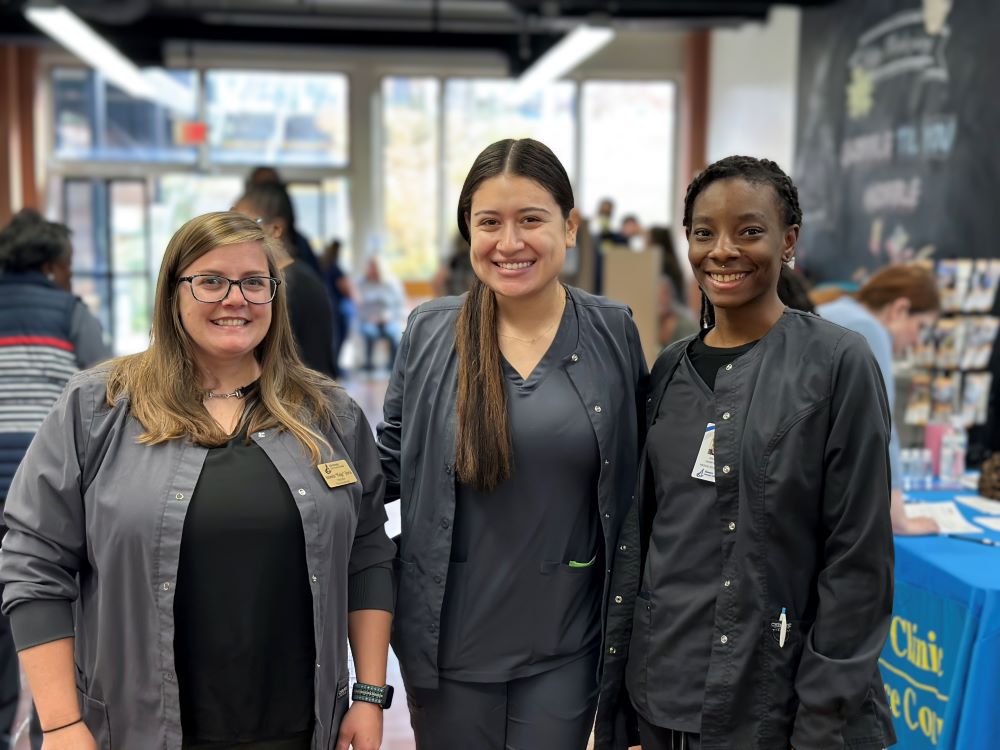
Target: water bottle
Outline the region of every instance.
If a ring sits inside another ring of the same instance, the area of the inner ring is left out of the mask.
[[[921,481],[920,482],[921,489],[930,490],[933,486],[933,459],[931,450],[927,448],[916,450],[919,456],[920,472]]]
[[[950,428],[942,437],[939,474],[942,485],[953,487],[959,486],[965,469],[965,457],[967,446],[967,436],[964,426],[955,421]]]
[[[916,450],[911,448],[905,448],[900,450],[900,468],[902,476],[902,489],[905,491],[913,490],[916,486],[917,474]]]

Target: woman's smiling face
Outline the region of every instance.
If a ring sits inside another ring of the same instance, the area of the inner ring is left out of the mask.
[[[192,341],[195,357],[202,366],[215,362],[251,357],[267,333],[272,319],[272,304],[248,304],[237,284],[232,285],[227,296],[219,302],[206,303],[195,300],[188,282],[181,282],[175,293],[179,295],[178,309],[182,325]],[[229,279],[242,279],[255,276],[270,277],[266,253],[258,241],[218,247],[207,252],[181,271],[181,277],[209,274]]]
[[[483,181],[473,195],[467,220],[470,233],[472,266],[478,278],[497,294],[507,297],[522,297],[535,295],[557,282],[565,259],[566,249],[574,245],[578,223],[576,209],[572,210],[566,220],[552,195],[538,183],[528,178],[510,175],[501,175]]]
[[[777,286],[781,264],[793,257],[799,226],[785,224],[778,196],[773,187],[765,183],[754,183],[738,177],[715,180],[703,189],[694,201],[689,239],[689,260],[697,281],[715,307],[733,311],[743,308],[753,308],[757,303],[768,302],[777,297]]]

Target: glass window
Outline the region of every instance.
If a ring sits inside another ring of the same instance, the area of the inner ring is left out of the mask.
[[[343,74],[297,73],[281,73],[258,71],[215,70],[206,73],[206,100],[210,159],[217,163],[254,165],[259,164],[345,167],[348,161],[348,80]]]
[[[615,221],[628,214],[635,214],[643,226],[670,225],[673,197],[675,106],[675,85],[671,82],[638,82],[586,81],[582,88],[582,188],[576,200],[585,214],[593,215],[601,199],[609,197],[615,201]]]
[[[576,86],[571,82],[559,82],[549,85],[526,100],[518,102],[511,98],[516,84],[513,79],[448,79],[445,90],[445,196],[441,216],[448,236],[457,233],[455,213],[462,184],[476,156],[489,144],[505,138],[529,137],[545,143],[558,157],[573,181],[576,173],[575,147],[576,127],[575,98]]]
[[[130,95],[105,80],[101,74],[93,70],[72,68],[55,68],[52,74],[54,114],[55,155],[64,160],[172,162],[193,163],[197,157],[197,147],[179,144],[176,135],[179,123],[194,117],[198,83],[196,72],[188,70],[147,71],[147,77],[158,90],[170,89],[171,106]]]
[[[433,78],[390,77],[382,80],[382,110],[383,224],[385,231],[382,254],[393,274],[402,279],[424,279],[432,276],[438,266],[439,228],[437,202],[439,198],[439,81]]]
[[[317,182],[294,182],[289,184],[288,189],[293,203],[297,230],[308,239],[314,253],[321,257],[330,241],[335,238],[340,239],[344,247],[349,247],[351,240],[350,223],[349,182],[348,178],[332,178]],[[349,262],[349,252],[345,252],[341,257],[341,266],[346,267]]]

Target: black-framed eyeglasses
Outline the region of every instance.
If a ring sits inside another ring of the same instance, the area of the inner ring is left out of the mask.
[[[177,278],[177,283],[188,282],[193,296],[196,301],[207,303],[216,303],[228,298],[233,285],[238,286],[245,300],[251,304],[268,304],[274,299],[277,288],[281,280],[273,277],[265,276],[254,276],[241,279],[232,279],[207,273]]]

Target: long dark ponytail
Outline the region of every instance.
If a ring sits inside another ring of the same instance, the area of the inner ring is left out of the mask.
[[[490,491],[512,474],[512,445],[497,331],[498,308],[494,293],[477,276],[460,312],[456,327],[456,349],[458,357],[456,408],[456,474],[461,481],[483,491]],[[482,151],[473,164],[462,188],[457,209],[458,231],[467,242],[471,242],[469,219],[473,195],[485,180],[505,174],[529,178],[548,191],[567,219],[574,205],[571,183],[563,166],[547,146],[532,139],[506,139],[492,144]]]

